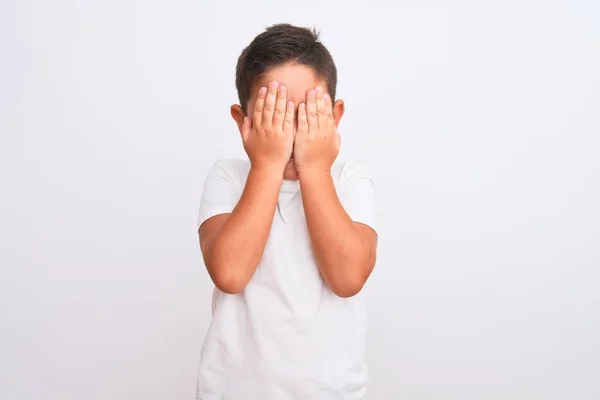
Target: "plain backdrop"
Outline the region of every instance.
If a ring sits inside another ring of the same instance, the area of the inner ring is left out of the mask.
[[[0,8],[0,214],[0,399],[133,400],[193,399],[200,348],[210,320],[211,283],[200,258],[195,225],[203,181],[209,167],[219,158],[245,156],[228,107],[237,100],[234,84],[235,63],[243,47],[267,26],[281,21],[318,28],[339,68],[339,96],[346,100],[347,112],[340,126],[343,142],[340,158],[361,161],[371,166],[377,185],[381,229],[378,265],[367,286],[370,317],[368,348],[371,382],[368,399],[455,400],[497,399],[596,400],[600,398],[600,8],[594,1],[416,1],[384,2],[304,1],[233,2],[203,1],[2,1]]]

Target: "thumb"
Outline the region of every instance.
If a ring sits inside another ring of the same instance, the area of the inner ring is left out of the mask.
[[[241,129],[241,134],[244,144],[247,140],[251,130],[251,119],[245,116],[243,122]]]

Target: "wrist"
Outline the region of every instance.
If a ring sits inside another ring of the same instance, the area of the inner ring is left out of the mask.
[[[250,174],[257,176],[268,181],[279,181],[283,180],[283,174],[284,168],[277,164],[273,163],[271,164],[251,164],[249,175]]]
[[[260,171],[266,173],[279,173],[283,174],[283,172],[287,163],[282,159],[276,160],[278,159],[266,159],[254,158],[250,157],[250,161],[251,167],[254,170]]]
[[[297,170],[298,176],[300,183],[313,183],[313,182],[317,183],[326,181],[332,179],[331,174],[331,170],[324,168],[309,168],[305,169]]]

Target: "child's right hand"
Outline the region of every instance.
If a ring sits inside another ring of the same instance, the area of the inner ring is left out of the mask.
[[[287,89],[277,82],[271,82],[268,89],[263,86],[259,91],[252,115],[252,119],[245,116],[241,132],[244,148],[250,159],[252,167],[265,168],[276,168],[283,171],[291,158],[294,142],[294,132],[293,134],[295,110],[293,101],[287,102]]]

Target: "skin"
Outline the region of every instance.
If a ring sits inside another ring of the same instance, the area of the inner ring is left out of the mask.
[[[331,173],[331,167],[339,152],[340,138],[337,128],[344,112],[343,100],[333,101],[326,91],[326,84],[318,79],[312,69],[301,65],[286,64],[273,69],[264,74],[255,85],[254,95],[248,101],[247,116],[239,105],[231,106],[231,114],[238,126],[251,166],[247,182],[239,202],[231,213],[214,216],[202,224],[199,231],[201,249],[207,269],[215,285],[223,292],[233,294],[240,293],[249,282],[264,252],[276,208],[280,188],[283,180],[299,180],[308,229],[317,265],[324,280],[331,290],[340,297],[352,297],[362,289],[375,265],[377,245],[377,235],[370,227],[353,221],[345,211],[337,195]]]

